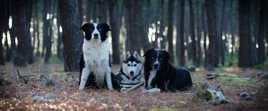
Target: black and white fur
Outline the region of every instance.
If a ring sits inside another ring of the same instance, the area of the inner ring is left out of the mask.
[[[123,80],[138,81],[140,81],[142,78],[141,72],[142,70],[142,63],[139,56],[137,52],[135,51],[133,55],[128,51],[127,53],[127,57],[126,58],[123,62],[121,66],[120,74],[122,75]]]
[[[135,51],[132,56],[131,54],[128,50],[127,55],[126,59],[123,62],[121,66],[121,69],[119,74],[122,79],[120,83],[121,88],[125,86],[126,86],[130,85],[129,86],[137,84],[141,82],[142,82],[143,78],[142,77],[142,63],[140,57],[136,51]]]
[[[110,26],[105,23],[96,24],[98,23],[85,23],[81,28],[82,32],[83,30],[84,39],[82,49],[83,53],[82,57],[81,55],[80,67],[79,90],[83,90],[88,82],[90,82],[93,80],[95,81],[97,86],[100,87],[106,87],[105,83],[106,83],[109,90],[113,90],[112,82],[111,77],[111,69],[109,61],[110,44],[108,42],[107,37],[107,32],[110,31]]]
[[[187,88],[192,86],[192,80],[190,74],[187,70],[180,68],[173,67],[169,62],[169,55],[167,51],[153,49],[149,49],[145,54],[144,72],[145,82],[145,88],[148,90],[154,88],[158,88],[162,91],[169,91],[174,92],[177,90],[183,90]]]

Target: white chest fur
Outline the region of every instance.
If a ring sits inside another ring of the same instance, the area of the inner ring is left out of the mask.
[[[92,71],[97,70],[99,68],[104,68],[109,67],[109,51],[110,47],[108,42],[106,41],[100,43],[96,43],[100,41],[86,41],[85,39],[83,46],[83,55],[84,53],[85,66],[90,68],[91,70]]]
[[[151,70],[150,73],[148,83],[148,87],[151,88],[154,86],[151,86],[152,80],[155,78],[156,74],[157,71],[155,70]]]
[[[109,49],[110,49],[109,45],[107,41],[102,42],[94,41],[93,40],[89,41],[84,40],[83,49],[84,59],[85,63],[85,67],[83,68],[82,75],[82,79],[80,83],[79,89],[82,90],[85,86],[85,84],[90,73],[91,73],[92,71],[95,76],[97,85],[100,86],[104,86],[105,82],[104,82],[106,77],[106,82],[108,86],[109,90],[113,90],[112,84],[111,81],[111,70],[109,64]]]

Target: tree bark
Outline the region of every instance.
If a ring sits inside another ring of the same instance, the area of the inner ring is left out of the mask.
[[[174,4],[174,0],[169,0],[168,3],[168,31],[167,35],[168,43],[168,50],[170,57],[170,62],[173,63],[174,63],[174,55],[173,40],[173,18]]]
[[[189,0],[190,12],[190,31],[191,41],[190,45],[191,43],[190,48],[191,46],[190,50],[191,48],[190,52],[192,53],[191,56],[193,57],[189,57],[193,60],[194,65],[197,65],[197,62],[196,64],[197,60],[196,53],[197,52],[196,47],[196,42],[195,37],[196,39],[195,35],[196,37],[195,32],[195,26],[194,19],[195,19],[193,6],[191,5],[193,5],[192,0]]]
[[[166,25],[165,24],[165,20],[164,19],[165,15],[163,14],[165,14],[164,1],[165,0],[160,0],[160,19],[159,17],[160,20],[159,33],[162,39],[161,44],[160,42],[160,47],[161,49],[165,49],[166,47],[166,39],[167,39],[165,35],[164,34],[164,30]]]
[[[178,15],[179,15],[180,19],[180,21],[177,26],[177,32],[178,32],[176,40],[177,40],[176,49],[177,49],[176,51],[177,55],[176,53],[177,61],[179,62],[177,62],[180,66],[184,66],[185,64],[185,53],[184,38],[184,20],[185,4],[185,0],[181,0],[179,1],[178,2],[178,3],[180,7],[179,11],[180,11]]]
[[[217,42],[218,42],[217,32],[216,28],[217,30],[216,19],[216,0],[206,0],[205,2],[207,15],[208,31],[209,40],[208,55],[207,59],[208,63],[206,67],[209,69],[212,69],[218,66],[219,57],[218,56],[218,46]]]
[[[196,66],[200,66],[202,57],[201,44],[201,22],[202,18],[200,9],[201,10],[202,10],[200,4],[200,2],[197,2],[196,10],[196,14],[197,16],[195,20],[196,20],[197,35],[196,38],[197,36],[196,49]]]
[[[48,61],[51,56],[52,52],[51,53],[52,41],[52,29],[51,18],[47,19],[47,15],[46,17],[45,15],[43,19],[44,23],[44,38],[46,38],[45,41],[45,55],[44,62],[47,63],[48,63]],[[45,6],[44,10],[45,8],[44,14],[46,15],[50,12],[53,12],[51,11],[52,9],[52,4],[51,2],[53,1],[49,0],[45,0],[45,2],[44,0],[45,4],[44,2]],[[53,13],[49,13],[51,14]],[[49,15],[51,16],[53,15]]]
[[[3,0],[1,1],[0,2],[0,16],[1,14],[0,23],[0,43],[1,41],[0,46],[0,65],[4,65],[5,61],[4,52],[3,48],[4,46],[6,47],[6,51],[8,51],[8,44],[4,43],[5,44],[2,44],[3,34],[5,34],[8,29],[9,12],[9,4],[8,0]],[[8,58],[8,57],[9,56],[5,57]],[[7,38],[6,41],[7,43]],[[6,53],[7,55],[7,52]]]
[[[258,46],[257,51],[257,64],[263,64],[265,60],[265,45],[264,41],[265,33],[265,22],[264,24],[265,18],[265,10],[264,10],[266,6],[265,5],[265,0],[261,0],[261,4],[259,12],[260,14],[258,26],[259,26],[259,32],[257,38],[257,42]]]
[[[129,52],[133,52],[135,51],[140,52],[140,50],[142,46],[142,44],[141,44],[139,35],[137,36],[139,28],[138,30],[138,23],[139,23],[137,18],[138,14],[136,13],[142,13],[138,11],[137,7],[134,6],[138,5],[136,1],[132,0],[127,0],[126,2],[125,0],[126,14],[126,20],[125,24],[126,22],[127,35],[126,46],[126,50],[131,51]]]
[[[16,52],[16,56],[14,61],[14,65],[19,66],[26,66],[28,61],[28,63],[31,63],[32,55],[32,51],[31,40],[29,30],[29,14],[32,14],[28,12],[27,11],[28,6],[27,8],[28,3],[24,1],[19,0],[15,0],[13,3],[13,6],[17,8],[14,8],[14,14],[13,18],[14,22],[14,27],[16,27],[15,32],[17,36],[18,40],[18,46]]]
[[[4,53],[2,45],[3,46],[2,44],[2,40],[3,36],[4,35],[0,34],[0,65],[5,65],[4,54],[3,56]],[[1,34],[2,32],[3,31],[0,32]]]
[[[110,16],[109,18],[111,27],[112,41],[112,49],[113,53],[112,58],[112,62],[115,64],[120,64],[120,38],[119,39],[120,30],[119,25],[116,18],[117,12],[114,10],[117,3],[117,1],[115,0],[109,0],[109,16]]]
[[[249,22],[250,24],[249,13],[250,5],[248,0],[247,1],[243,0],[239,0],[239,55],[238,60],[239,58],[238,65],[240,67],[248,67],[252,66],[252,58],[250,58],[251,50],[251,44],[250,31],[250,27]]]
[[[59,10],[60,14],[61,24],[63,32],[62,33],[63,47],[64,65],[64,70],[67,71],[78,71],[79,69],[79,65],[81,50],[82,38],[80,32],[80,27],[78,21],[78,17],[76,11],[75,12],[74,0],[59,0],[58,3]]]

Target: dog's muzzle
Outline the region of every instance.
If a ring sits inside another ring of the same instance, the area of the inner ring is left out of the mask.
[[[94,34],[93,37],[93,39],[98,39],[98,34]]]
[[[160,67],[160,66],[159,62],[155,62],[152,66],[153,69],[157,69],[157,71]]]

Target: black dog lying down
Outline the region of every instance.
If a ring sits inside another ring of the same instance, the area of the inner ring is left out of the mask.
[[[148,90],[152,88],[158,88],[162,91],[169,91],[174,92],[177,90],[185,90],[190,87],[192,86],[192,80],[190,74],[187,70],[180,68],[176,68],[172,66],[169,62],[169,56],[168,52],[160,50],[153,49],[149,49],[145,54],[144,73],[145,79],[146,85],[145,83],[145,88]]]

